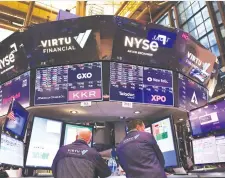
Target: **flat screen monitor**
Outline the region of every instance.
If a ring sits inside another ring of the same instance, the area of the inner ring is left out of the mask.
[[[179,90],[178,95],[179,93],[178,100],[178,107],[179,107],[185,110],[189,111],[196,108],[203,106],[206,104],[207,104],[208,98],[208,90],[202,86],[192,80],[181,74],[179,74],[178,77],[178,88]]]
[[[4,127],[5,131],[7,131],[11,134],[12,134],[21,139],[23,139],[26,131],[26,128],[28,120],[29,112],[23,107],[17,101],[13,99],[10,106],[9,111],[7,115],[7,116]]]
[[[178,160],[175,142],[174,137],[174,132],[172,118],[168,117],[161,120],[152,124],[152,133],[154,136],[163,154],[165,161],[165,167],[177,167],[178,165]]]
[[[194,161],[195,165],[209,164],[220,163],[224,163],[225,161],[225,155],[224,151],[225,147],[225,136],[209,136],[211,137],[207,137],[193,140],[192,143],[193,147],[193,151]]]
[[[192,133],[193,136],[205,135],[211,132],[213,132],[223,130],[225,129],[225,101],[223,100],[214,104],[210,104],[204,107],[194,110],[189,113],[189,117]]]
[[[5,134],[1,134],[1,138],[0,153],[0,163],[7,165],[15,166],[20,167],[24,167],[24,146],[23,142],[15,139]]]
[[[76,139],[76,137],[79,132],[80,131],[85,129],[85,130],[87,129],[91,131],[93,133],[93,127],[89,126],[80,125],[66,124],[65,130],[64,145],[67,145],[73,143]],[[92,139],[90,143],[89,144],[90,148],[93,144],[93,134],[92,135]]]
[[[1,85],[0,86],[0,116],[7,114],[12,98],[15,98],[16,102],[17,101],[25,108],[30,106],[30,73],[29,71],[25,73],[5,83]]]
[[[58,66],[52,67],[40,68],[36,70],[35,96],[35,105],[56,104],[65,103],[69,103],[83,101],[93,101],[102,100],[102,62],[91,62],[93,63],[76,64],[72,65]]]
[[[110,65],[110,100],[115,101],[119,101],[139,103],[146,103],[150,104],[159,105],[173,106],[174,102],[173,93],[173,75],[172,71],[154,68],[121,63],[111,62]]]
[[[61,135],[62,129],[62,123],[63,122],[46,119],[47,118],[34,117],[31,136],[29,146],[26,164],[27,167],[35,167],[50,168],[52,165],[53,160],[60,146]]]

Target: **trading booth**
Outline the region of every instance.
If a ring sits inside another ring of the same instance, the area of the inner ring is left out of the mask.
[[[0,159],[0,173],[6,172],[11,175],[14,170],[15,177],[21,177],[51,175],[51,165],[59,147],[73,142],[77,133],[80,129],[87,128],[91,130],[93,134],[92,141],[89,146],[100,152],[106,152],[117,145],[125,136],[127,131],[126,122],[131,119],[136,118],[142,119],[146,126],[146,131],[153,134],[165,158],[165,169],[169,177],[225,177],[224,169],[225,157],[225,137],[224,100],[208,103],[212,96],[217,82],[218,70],[218,59],[191,36],[182,30],[154,24],[143,24],[134,20],[116,16],[91,16],[36,25],[14,33],[0,44],[0,124],[2,129],[1,134]]]

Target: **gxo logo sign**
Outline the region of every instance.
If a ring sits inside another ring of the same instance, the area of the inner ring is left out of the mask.
[[[166,97],[164,96],[156,95],[152,95],[152,101],[157,101],[155,102],[161,101],[162,102],[166,102]]]
[[[77,79],[90,79],[92,77],[92,73],[88,72],[90,73],[81,73],[77,74]]]

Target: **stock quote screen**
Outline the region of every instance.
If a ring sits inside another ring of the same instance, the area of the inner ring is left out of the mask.
[[[119,63],[111,62],[110,67],[110,100],[116,101],[133,102],[142,103],[159,104],[164,105],[173,106],[174,102],[173,95],[173,76],[172,71],[165,70],[148,67]]]
[[[94,100],[102,100],[102,62],[94,62],[92,63],[77,64],[71,65],[50,67],[37,69],[36,73],[35,96],[35,105],[63,103],[72,102]]]
[[[16,98],[14,99],[18,102],[25,108],[30,106],[30,100],[29,102],[30,96],[30,72],[27,72],[23,74],[1,85],[0,86],[0,116],[7,114],[12,98]]]
[[[206,104],[208,99],[208,90],[202,86],[198,84],[190,79],[181,74],[179,74],[178,77],[178,82],[179,94],[178,105],[179,107],[189,111],[189,110],[200,107]]]

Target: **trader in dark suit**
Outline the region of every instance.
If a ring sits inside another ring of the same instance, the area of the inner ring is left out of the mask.
[[[126,174],[127,178],[165,178],[167,177],[164,171],[164,165],[165,163],[163,155],[155,139],[152,134],[145,132],[145,126],[142,120],[131,120],[128,124],[128,134],[121,142],[117,147],[117,156],[120,164]]]
[[[92,133],[87,129],[88,130],[84,130],[80,131],[77,137],[76,141],[71,144],[67,145],[61,147],[58,152],[54,159],[52,166],[52,170],[54,178],[94,178],[99,176],[99,177],[103,178],[107,177],[111,175],[111,172],[107,165],[104,161],[103,159],[98,152],[94,149],[89,147],[87,143],[90,143],[92,137]]]

